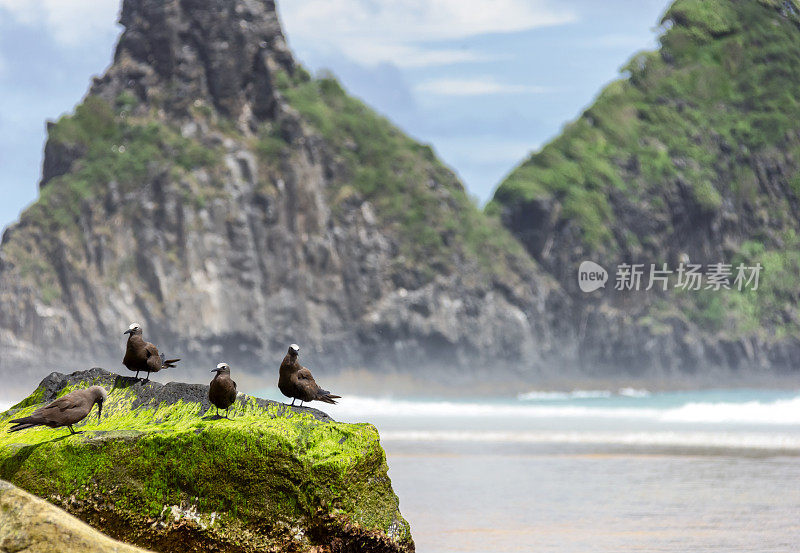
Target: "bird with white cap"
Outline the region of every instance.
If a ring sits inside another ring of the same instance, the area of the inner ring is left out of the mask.
[[[219,417],[219,409],[225,409],[225,418],[228,418],[228,411],[231,405],[235,402],[237,395],[237,384],[230,378],[231,371],[230,367],[227,363],[221,362],[211,372],[217,373],[210,384],[208,395],[210,401],[217,409],[216,413]]]
[[[291,344],[285,357],[280,365],[278,387],[284,395],[293,399],[292,406],[296,399],[300,399],[301,403],[316,400],[331,404],[337,404],[335,400],[341,397],[322,389],[315,381],[309,369],[300,365],[298,359],[300,347],[296,344]]]

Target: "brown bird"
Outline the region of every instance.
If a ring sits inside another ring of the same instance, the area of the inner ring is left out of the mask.
[[[316,400],[331,404],[337,404],[335,400],[341,397],[322,389],[315,381],[309,369],[302,366],[298,363],[299,345],[291,344],[280,366],[278,386],[280,390],[285,396],[293,398],[292,405],[296,399],[300,399],[301,403]]]
[[[100,420],[103,403],[107,396],[107,391],[101,386],[92,386],[86,389],[75,390],[34,411],[30,416],[11,420],[15,425],[10,428],[9,433],[41,425],[53,428],[67,426],[72,434],[77,434],[71,426],[87,417],[94,405],[98,404],[98,421]]]
[[[122,363],[131,371],[136,371],[136,378],[138,378],[139,372],[143,371],[147,372],[147,377],[144,381],[149,381],[150,372],[156,372],[166,368],[174,368],[179,359],[166,359],[163,353],[159,355],[157,347],[151,343],[145,342],[142,336],[142,327],[137,323],[132,323],[129,327],[123,334],[129,334],[125,356]]]
[[[225,409],[226,413],[225,417],[228,418],[228,408],[235,402],[237,395],[237,385],[230,377],[230,366],[226,363],[219,363],[216,368],[211,371],[217,373],[210,384],[208,396],[210,401],[217,409],[216,413],[219,417],[218,409]]]

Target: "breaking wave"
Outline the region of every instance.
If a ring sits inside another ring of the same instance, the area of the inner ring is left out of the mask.
[[[687,402],[681,405],[664,407],[652,402],[629,407],[602,405],[531,405],[518,402],[482,402],[420,401],[358,397],[343,397],[335,413],[340,416],[381,416],[405,418],[421,417],[430,418],[529,418],[533,419],[550,418],[594,418],[648,421],[670,423],[716,424],[800,425],[800,396],[766,402],[757,401],[735,402]]]
[[[543,391],[538,391],[534,390],[526,393],[520,394],[517,399],[524,400],[547,401],[559,401],[575,399],[607,398],[612,396],[612,392],[605,390],[576,390],[569,392]]]
[[[518,399],[525,401],[564,401],[578,399],[585,399],[608,398],[617,395],[627,397],[648,397],[652,394],[647,390],[627,387],[622,388],[615,392],[608,390],[574,390],[569,392],[551,391],[541,391],[535,390],[518,395]]]

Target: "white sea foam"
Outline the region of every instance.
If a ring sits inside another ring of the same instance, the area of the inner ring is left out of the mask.
[[[617,392],[620,396],[641,398],[639,397],[650,397],[651,393],[647,390],[643,389],[638,389],[627,387],[626,388],[622,388]]]
[[[619,418],[642,417],[655,418],[660,411],[653,409],[619,408],[597,408],[581,406],[531,405],[521,405],[509,403],[487,403],[442,401],[436,402],[428,402],[358,397],[342,398],[337,410],[337,414],[403,417],[454,417],[458,418],[471,417],[487,418],[492,417],[501,418],[516,417],[544,418],[571,417],[602,417]]]
[[[607,398],[617,395],[627,397],[648,397],[652,394],[647,390],[628,387],[620,388],[616,393],[609,390],[574,390],[569,392],[533,390],[528,392],[517,395],[519,400],[528,401],[565,401],[577,399],[584,399]]]
[[[570,392],[544,391],[533,390],[519,395],[517,399],[524,400],[549,401],[557,401],[575,399],[608,398],[612,396],[612,392],[607,390],[574,390]]]
[[[664,411],[660,419],[666,422],[695,422],[718,423],[746,423],[788,425],[800,425],[800,396],[766,403],[755,401],[739,403],[716,403],[700,402],[688,403],[682,406]]]
[[[576,405],[533,405],[505,402],[490,403],[439,401],[416,401],[359,397],[342,398],[336,412],[340,416],[379,416],[409,418],[498,418],[533,419],[554,418],[571,419],[582,418],[632,420],[671,423],[715,424],[719,423],[773,425],[800,425],[800,396],[769,402],[748,401],[744,402],[689,403],[673,407],[631,407]]]
[[[592,444],[642,446],[756,449],[800,451],[800,435],[784,433],[702,432],[683,432],[671,431],[649,432],[561,432],[461,431],[440,430],[420,431],[385,431],[380,434],[383,441],[444,442],[559,444]]]

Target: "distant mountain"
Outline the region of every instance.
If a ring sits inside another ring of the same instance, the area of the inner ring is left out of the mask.
[[[500,186],[487,209],[515,234],[538,263],[560,283],[571,298],[571,320],[578,333],[580,360],[597,371],[624,370],[639,373],[682,373],[729,367],[754,374],[765,371],[796,371],[800,365],[800,47],[800,6],[793,0],[678,0],[664,13],[659,51],[636,54],[624,69],[625,77],[607,86],[580,118],[566,126],[562,134],[516,168]],[[676,290],[678,274],[673,272],[666,291],[615,291],[615,268],[621,263],[643,263],[646,280],[650,263],[676,271],[681,261],[700,264],[732,264],[731,285],[738,266],[763,265],[758,291],[709,290]],[[577,290],[577,268],[583,260],[593,260],[611,271],[606,289],[588,294]]]
[[[764,0],[678,0],[665,12],[660,50],[634,55],[622,78],[605,88],[594,103],[556,139],[511,172],[483,214],[428,146],[416,142],[346,92],[333,77],[311,78],[288,51],[273,2],[246,0],[124,0],[121,21],[124,28],[112,64],[73,113],[49,125],[39,199],[4,233],[0,251],[0,367],[5,372],[29,366],[29,381],[52,369],[97,365],[119,367],[127,324],[142,322],[146,335],[189,370],[225,360],[241,369],[274,371],[289,342],[298,342],[316,371],[352,367],[417,374],[438,381],[443,370],[488,382],[487,375],[515,374],[550,382],[584,377],[662,379],[696,375],[716,384],[736,371],[745,378],[797,370],[800,348],[800,20],[796,3]],[[615,291],[617,265],[642,263],[644,289],[650,263],[675,269],[682,263],[763,265],[759,290],[679,290],[674,272],[666,290]],[[577,273],[581,261],[595,261],[610,272],[605,289],[580,292]],[[497,390],[513,388],[502,378],[493,381]]]
[[[546,366],[548,357],[564,352],[563,340],[556,340],[557,308],[564,296],[506,229],[473,206],[459,181],[426,146],[415,142],[359,101],[347,95],[333,77],[313,78],[295,62],[286,44],[272,0],[124,0],[120,21],[124,28],[112,64],[73,113],[49,125],[39,197],[4,234],[0,254],[0,364],[6,371],[28,365],[40,371],[97,364],[119,367],[128,323],[142,322],[146,335],[186,367],[213,365],[224,359],[241,368],[275,370],[289,343],[296,342],[318,363],[314,370],[348,366],[403,370],[513,368],[523,371]]]

